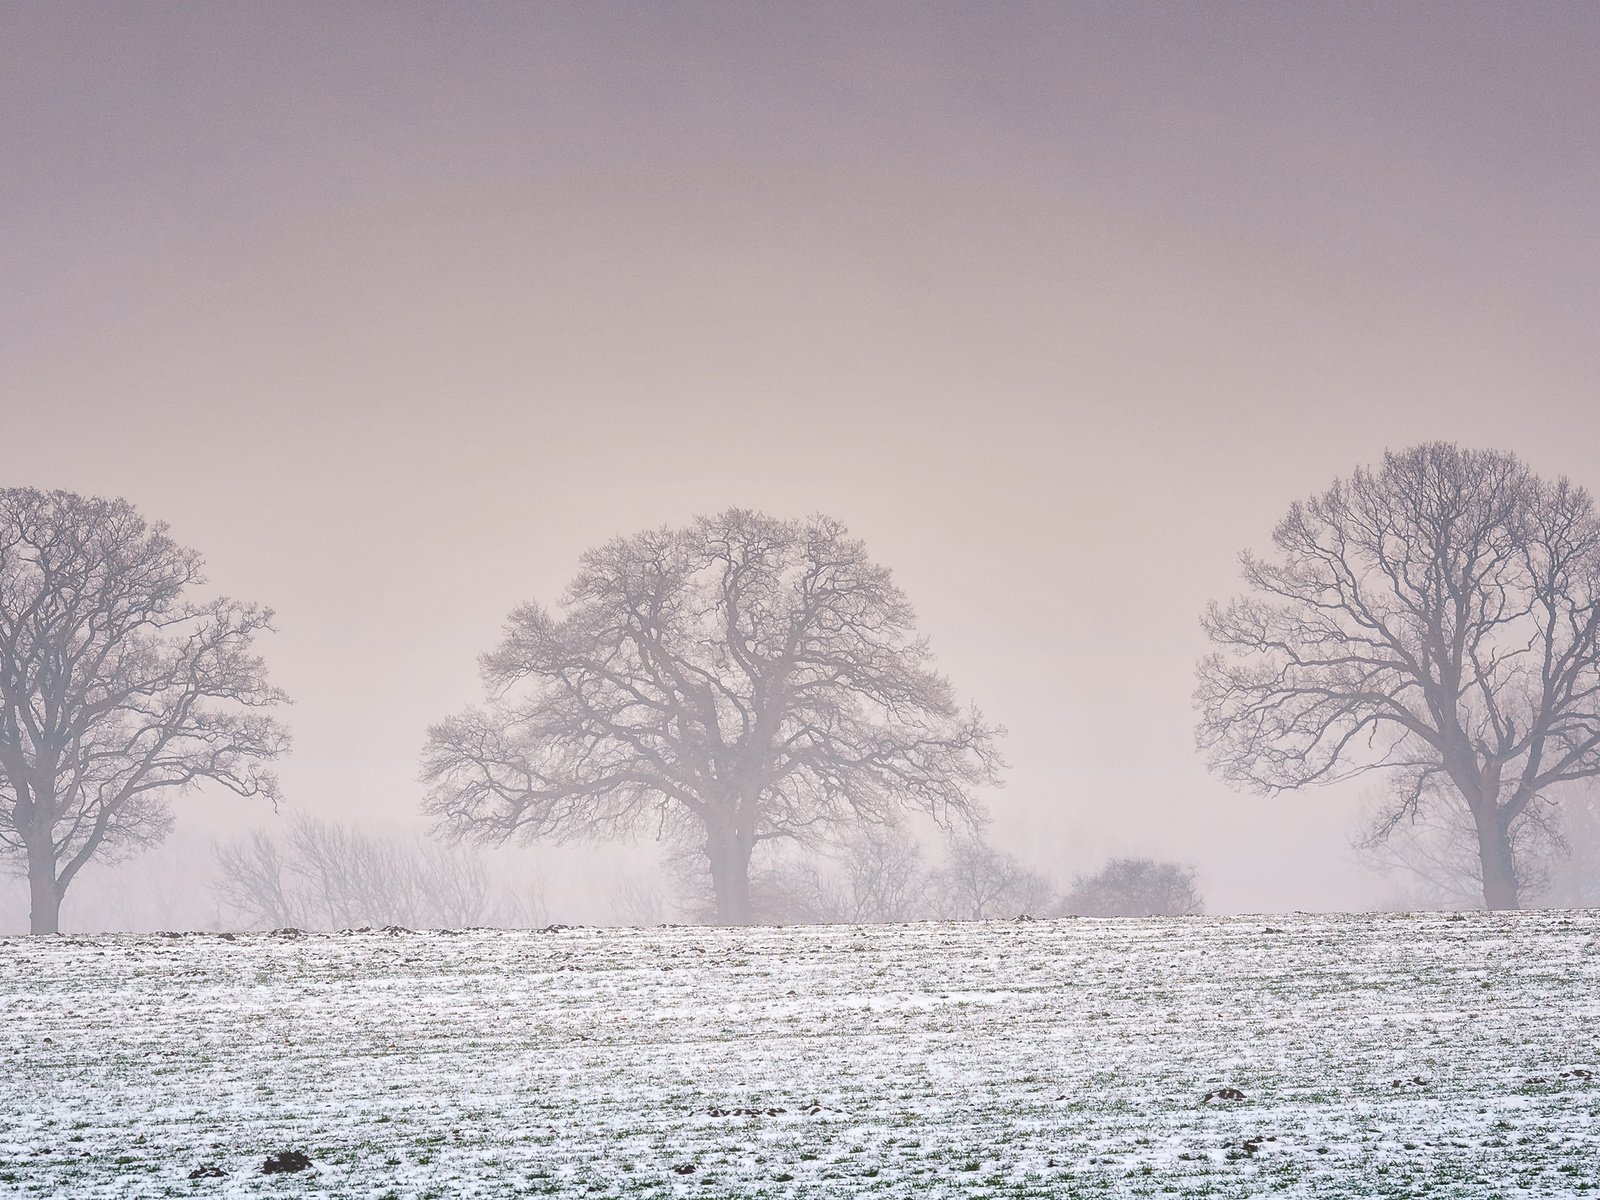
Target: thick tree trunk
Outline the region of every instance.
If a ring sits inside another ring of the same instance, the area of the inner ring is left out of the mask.
[[[723,925],[743,925],[751,923],[753,915],[749,876],[749,867],[753,843],[737,833],[709,830],[707,841],[707,853],[710,865],[716,910],[716,923]]]
[[[1519,907],[1519,891],[1508,828],[1496,806],[1491,804],[1474,814],[1479,846],[1479,853],[1484,900],[1488,910],[1513,910]]]
[[[28,861],[31,905],[30,934],[54,934],[59,932],[61,898],[56,879],[56,865],[53,855],[46,852],[36,852],[30,847]]]

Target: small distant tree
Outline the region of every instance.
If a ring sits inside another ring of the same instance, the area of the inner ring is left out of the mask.
[[[1076,876],[1063,902],[1063,910],[1073,915],[1095,917],[1177,916],[1204,913],[1204,906],[1193,867],[1143,858],[1110,859],[1094,876]]]
[[[930,875],[928,886],[931,910],[945,920],[978,920],[1047,914],[1057,906],[1053,887],[1046,877],[1021,865],[1015,857],[996,850],[976,836],[958,836],[952,840],[944,864]]]
[[[62,897],[85,864],[160,842],[170,829],[169,798],[209,782],[242,796],[276,797],[276,779],[264,765],[287,749],[287,735],[268,713],[285,698],[268,683],[253,641],[270,626],[270,611],[225,599],[197,601],[191,595],[203,582],[200,556],[172,541],[164,525],[151,525],[127,502],[25,488],[0,489],[0,849],[19,858],[30,882],[32,933],[58,932]]]
[[[751,861],[757,848],[777,842],[814,844],[845,823],[891,821],[906,809],[920,809],[942,822],[972,820],[980,810],[975,788],[998,780],[997,730],[958,706],[949,683],[936,671],[905,596],[842,525],[824,517],[789,522],[736,509],[689,525],[621,538],[587,554],[558,614],[533,604],[513,612],[501,645],[481,661],[490,702],[434,726],[423,758],[428,809],[445,834],[487,841],[597,838],[648,831],[696,847],[722,924],[752,921]]]
[[[1272,793],[1383,770],[1394,786],[1373,832],[1382,839],[1442,803],[1465,811],[1475,836],[1483,901],[1491,909],[1517,908],[1527,885],[1516,849],[1531,840],[1519,831],[1568,784],[1600,774],[1600,522],[1589,494],[1565,480],[1543,481],[1512,455],[1435,443],[1392,454],[1307,502],[1295,504],[1273,534],[1275,557],[1241,556],[1248,596],[1209,609],[1203,625],[1218,650],[1199,667],[1199,743],[1223,777]]]
[[[611,910],[615,922],[623,926],[648,927],[666,924],[668,917],[669,899],[664,889],[659,883],[632,875],[623,875],[614,882],[611,897]]]
[[[217,868],[212,890],[225,908],[242,917],[247,925],[263,928],[315,927],[311,905],[301,890],[281,841],[266,830],[257,829],[244,838],[218,844],[214,851]]]
[[[930,884],[920,843],[900,824],[861,828],[848,838],[840,855],[842,918],[852,923],[895,923],[916,920],[926,912]]]
[[[845,921],[848,903],[836,872],[829,869],[831,865],[819,856],[794,846],[774,846],[771,852],[752,863],[751,888],[755,919],[764,923],[781,924],[830,924]]]

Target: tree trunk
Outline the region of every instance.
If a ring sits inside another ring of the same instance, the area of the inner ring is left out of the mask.
[[[749,877],[749,867],[753,843],[735,832],[713,830],[708,830],[707,851],[711,872],[716,911],[716,923],[722,925],[743,925],[751,923],[753,914]]]
[[[1496,804],[1488,801],[1482,809],[1473,811],[1478,839],[1484,900],[1488,910],[1513,910],[1519,907],[1519,892],[1508,827]]]
[[[54,934],[59,932],[61,895],[57,886],[55,857],[47,851],[37,851],[30,845],[28,856],[28,869],[31,901],[30,934]]]

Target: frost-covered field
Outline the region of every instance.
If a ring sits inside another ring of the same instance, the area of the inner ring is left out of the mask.
[[[1132,1196],[1136,1195],[1551,1196],[1600,1191],[1600,912],[1446,916],[1325,916],[867,927],[147,937],[116,936],[0,941],[0,1194],[58,1197],[232,1195]],[[264,1157],[279,1150],[303,1150],[315,1165],[299,1174],[259,1174]],[[229,1173],[190,1181],[205,1166]]]

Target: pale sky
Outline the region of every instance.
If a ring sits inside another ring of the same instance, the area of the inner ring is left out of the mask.
[[[1193,746],[1190,695],[1204,602],[1235,591],[1237,551],[1262,544],[1288,504],[1391,448],[1436,438],[1517,451],[1539,470],[1600,486],[1600,7],[1587,4],[593,4],[107,5],[0,2],[0,451],[4,481],[126,497],[205,554],[216,589],[275,607],[281,632],[265,646],[297,743],[281,774],[290,804],[337,817],[413,821],[424,727],[478,696],[475,662],[516,602],[555,599],[584,549],[610,537],[732,506],[842,518],[899,577],[955,686],[1008,728],[1009,786],[992,797],[994,841],[1061,877],[1127,851],[1194,861],[1213,909],[1325,908],[1372,903],[1382,888],[1350,860],[1354,791],[1244,798],[1209,778]],[[268,816],[221,796],[183,819],[219,825]]]

